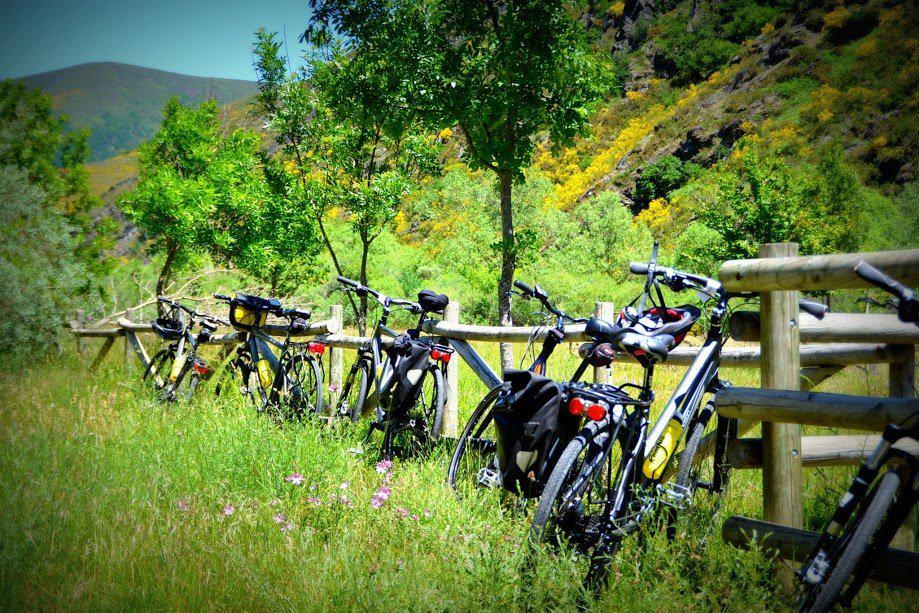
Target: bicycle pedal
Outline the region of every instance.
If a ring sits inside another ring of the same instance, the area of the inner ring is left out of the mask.
[[[490,489],[500,486],[500,477],[498,471],[486,467],[480,469],[477,474],[477,482],[482,485]]]
[[[658,492],[658,501],[662,504],[669,506],[678,510],[682,510],[689,506],[692,500],[692,490],[688,487],[679,485],[675,483],[669,483],[667,484],[659,484],[657,488]]]

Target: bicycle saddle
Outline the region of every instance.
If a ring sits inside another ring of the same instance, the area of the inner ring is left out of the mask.
[[[585,334],[597,341],[612,341],[620,330],[620,328],[604,320],[592,317],[587,322],[585,326]]]
[[[425,312],[432,313],[442,313],[449,303],[449,298],[444,294],[437,294],[432,290],[426,289],[418,292],[418,303]]]

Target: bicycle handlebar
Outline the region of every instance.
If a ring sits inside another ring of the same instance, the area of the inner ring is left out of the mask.
[[[878,287],[902,300],[906,298],[907,294],[912,294],[912,291],[907,288],[884,273],[866,262],[861,261],[855,266],[854,270],[860,277]]]
[[[800,310],[804,311],[818,319],[822,319],[828,311],[828,307],[822,303],[803,299],[799,299],[799,306]]]
[[[654,277],[675,291],[681,291],[687,287],[709,293],[714,293],[721,289],[721,283],[714,279],[678,270],[670,267],[656,266],[654,272]],[[631,262],[629,266],[630,272],[637,275],[647,275],[649,270],[649,264],[645,262]]]

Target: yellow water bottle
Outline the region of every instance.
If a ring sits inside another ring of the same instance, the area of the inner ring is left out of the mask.
[[[643,469],[644,475],[650,479],[658,479],[663,473],[671,456],[678,445],[682,432],[682,425],[677,419],[672,418],[646,460]]]
[[[273,382],[274,374],[269,360],[263,358],[257,361],[257,370],[260,383],[263,388],[266,389],[270,388]]]

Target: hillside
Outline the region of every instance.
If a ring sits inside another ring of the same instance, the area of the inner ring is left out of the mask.
[[[213,96],[224,104],[254,94],[255,82],[191,76],[141,67],[109,62],[85,64],[29,76],[23,79],[30,87],[37,87],[52,95],[55,110],[69,118],[69,128],[90,128],[92,132],[90,140],[92,160],[98,161],[132,150],[154,134],[159,123],[162,106],[170,96],[179,96],[186,104]]]

